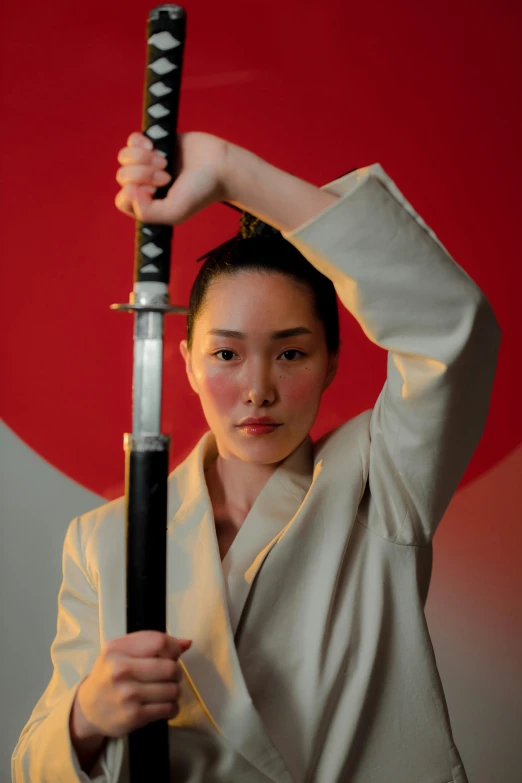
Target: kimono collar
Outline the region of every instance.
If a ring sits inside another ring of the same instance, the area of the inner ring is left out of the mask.
[[[273,745],[248,692],[235,646],[235,636],[251,587],[268,554],[292,524],[312,483],[313,475],[313,442],[309,436],[279,465],[260,492],[223,561],[220,557],[211,502],[205,480],[204,469],[218,455],[214,434],[209,431],[204,434],[190,454],[169,477],[169,505],[167,591],[167,630],[173,636],[192,639],[193,645],[181,658],[191,692],[187,694],[187,708],[195,715],[203,712],[213,725],[244,758],[273,780],[286,783],[291,779],[281,756]],[[180,713],[179,717],[186,725],[187,719]]]
[[[168,515],[170,528],[174,522],[188,513],[199,503],[206,501],[211,511],[210,499],[205,480],[205,471],[218,455],[216,439],[213,431],[206,431],[188,456],[169,476],[169,502]],[[309,488],[312,480],[314,467],[314,444],[309,434],[298,447],[278,466],[261,491],[247,518],[251,515],[262,495],[275,493],[278,487],[293,496],[300,504]]]

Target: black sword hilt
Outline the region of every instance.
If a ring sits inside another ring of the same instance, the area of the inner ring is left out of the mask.
[[[146,72],[143,107],[142,131],[153,143],[156,151],[167,158],[166,171],[174,178],[174,161],[181,80],[182,62],[186,31],[186,14],[184,9],[177,5],[165,4],[153,8],[149,15],[147,27],[147,43]],[[135,256],[135,282],[161,282],[168,284],[170,277],[170,256],[173,226],[144,223],[138,221],[136,227]],[[157,190],[153,198],[164,198],[172,182]]]

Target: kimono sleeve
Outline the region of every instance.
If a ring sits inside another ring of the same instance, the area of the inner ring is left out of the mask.
[[[487,417],[500,343],[500,329],[487,297],[451,256],[378,163],[352,172],[322,188],[339,196],[329,207],[295,230],[282,233],[318,270],[331,279],[342,303],[356,319],[369,340],[388,352],[386,381],[372,411],[364,450],[369,453],[367,493],[360,509],[360,522],[393,543],[408,545],[429,544],[482,435]],[[350,369],[356,379],[356,366]]]
[[[70,522],[65,539],[62,558],[63,577],[58,596],[57,632],[50,649],[53,671],[51,679],[22,731],[12,756],[11,765],[13,783],[75,783],[113,783],[117,781],[123,754],[122,739],[109,739],[89,776],[81,768],[69,733],[69,717],[78,686],[91,671],[100,649],[97,591],[88,578],[82,551],[80,518]]]

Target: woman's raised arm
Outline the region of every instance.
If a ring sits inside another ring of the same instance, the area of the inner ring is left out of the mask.
[[[213,202],[227,201],[250,212],[281,231],[292,230],[322,211],[338,198],[335,194],[325,192],[316,186],[273,166],[248,150],[206,133],[192,132],[178,135],[177,157],[178,161],[178,174],[166,197],[160,200],[153,200],[152,196],[157,186],[169,184],[170,176],[164,171],[165,159],[154,154],[150,140],[138,133],[130,134],[126,147],[117,155],[121,166],[115,177],[122,188],[116,197],[116,205],[120,211],[145,222],[179,225]]]
[[[473,454],[485,426],[495,372],[501,331],[486,296],[454,259],[378,163],[357,170],[319,188],[269,164],[251,152],[207,134],[188,134],[180,136],[181,172],[164,201],[151,200],[153,177],[161,162],[152,164],[144,150],[123,150],[119,159],[124,165],[117,174],[122,190],[116,199],[119,209],[149,222],[182,222],[212,201],[227,200],[277,228],[321,272],[332,280],[340,299],[372,342],[388,351],[387,379],[371,414],[365,444],[361,444],[369,490],[360,509],[360,521],[388,541],[406,545],[429,544]],[[125,161],[142,156],[141,180],[136,180],[136,170]],[[139,133],[130,138],[138,146],[148,143]]]
[[[484,431],[496,368],[501,332],[487,297],[454,259],[378,163],[356,170],[320,189],[260,160],[251,153],[232,145],[228,148],[227,199],[276,227],[313,265],[333,282],[340,299],[372,342],[388,351],[387,379],[371,414],[361,453],[367,460],[368,489],[358,513],[360,522],[385,539],[401,545],[429,545]]]
[[[488,300],[467,273],[460,267],[378,163],[343,176],[323,188],[339,197],[336,202],[295,230],[282,233],[316,268],[331,279],[341,300],[373,343],[388,351],[387,379],[372,411],[360,447],[368,487],[359,510],[359,521],[384,539],[397,544],[422,546],[429,544],[475,450],[485,427],[495,373],[501,332]],[[351,369],[355,382],[357,367]]]

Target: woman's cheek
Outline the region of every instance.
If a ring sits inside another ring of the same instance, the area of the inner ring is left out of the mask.
[[[224,373],[216,372],[206,377],[205,385],[208,397],[212,399],[214,405],[221,409],[227,409],[236,402],[237,394],[237,388],[236,384],[231,377],[231,373]]]
[[[285,379],[284,386],[286,400],[293,405],[301,407],[309,402],[315,401],[320,397],[322,385],[321,384],[322,378],[313,369],[305,367],[301,372]]]

